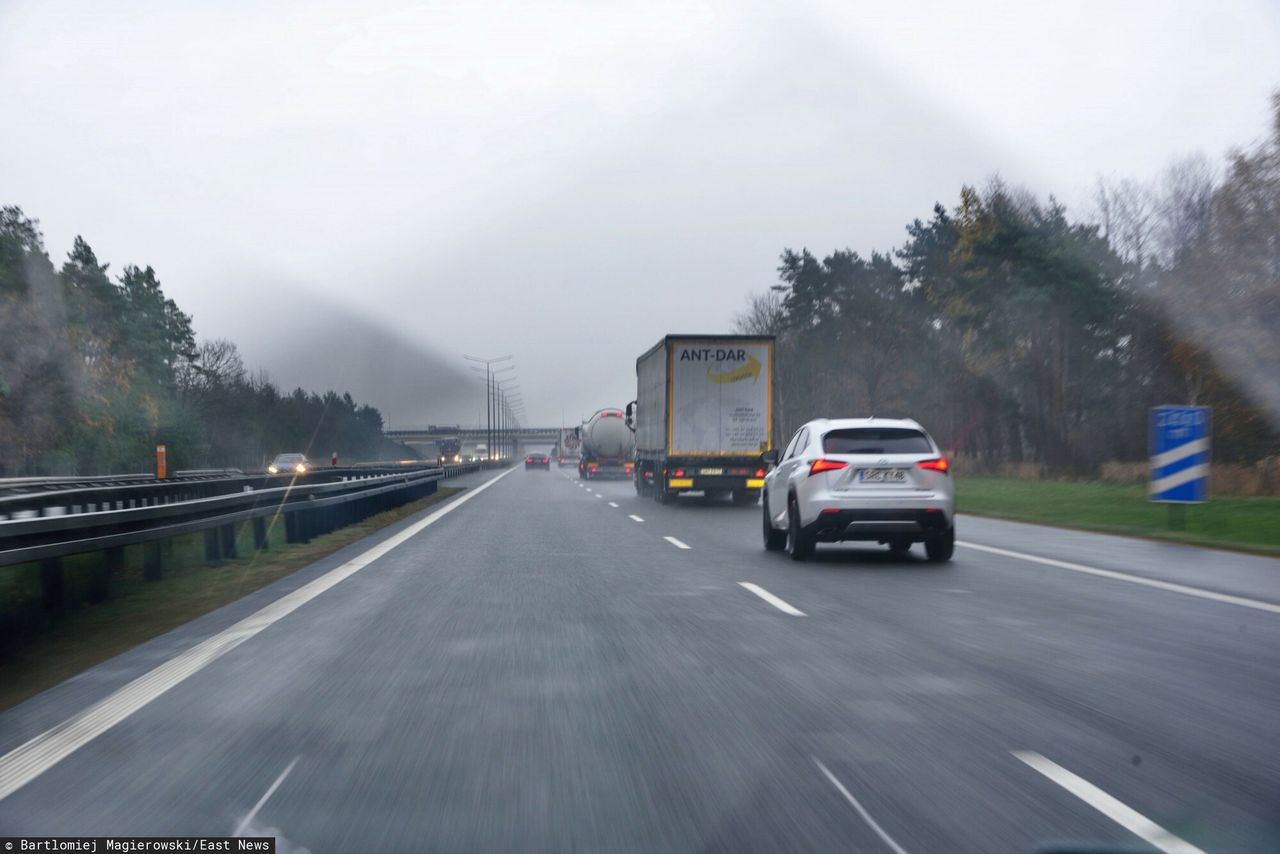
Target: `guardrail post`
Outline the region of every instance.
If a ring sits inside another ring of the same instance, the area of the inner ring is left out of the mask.
[[[162,543],[158,541],[146,543],[144,555],[144,579],[148,581],[156,581],[161,578],[163,565],[162,548]]]
[[[284,515],[286,539],[286,543],[300,543],[298,514],[295,510],[294,512],[286,512]]]
[[[40,570],[42,604],[45,611],[51,613],[60,613],[63,609],[64,604],[63,595],[63,570],[61,558],[49,558],[41,561]]]
[[[252,521],[252,527],[255,551],[264,551],[268,549],[268,538],[266,524],[266,520],[262,517],[255,517]]]
[[[221,544],[218,530],[214,529],[206,529],[204,532],[204,546],[205,560],[209,562],[215,562],[221,560]]]
[[[106,600],[109,595],[111,578],[124,572],[124,552],[122,547],[113,547],[105,550],[102,556],[102,560],[93,568],[88,593],[89,602],[101,602]]]
[[[223,556],[229,559],[234,559],[237,557],[236,538],[236,528],[234,524],[227,524],[219,528],[220,541],[221,551]]]

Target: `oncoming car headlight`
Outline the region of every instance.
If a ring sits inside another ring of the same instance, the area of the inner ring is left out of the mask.
[[[304,473],[307,471],[307,467],[305,463],[300,463],[295,466],[295,471],[298,473]]]
[[[267,467],[268,473],[274,474],[279,473],[279,469],[273,464],[272,464]]]

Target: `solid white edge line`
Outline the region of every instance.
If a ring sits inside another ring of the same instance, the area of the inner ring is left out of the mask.
[[[644,519],[634,514],[629,514],[629,518],[637,522],[644,522]]]
[[[1159,850],[1173,854],[1206,854],[1203,850],[1179,838],[1091,783],[1034,751],[1011,751],[1012,755],[1106,816]]]
[[[677,548],[685,550],[691,549],[691,547],[680,540],[672,536],[664,536],[664,540],[665,540]]]
[[[740,586],[751,592],[783,612],[793,616],[807,616],[805,612],[801,611],[758,585],[748,582],[738,582]]]
[[[424,518],[211,637],[129,682],[105,698],[0,757],[0,802],[89,742],[220,657],[387,553],[479,494],[515,469],[508,469],[477,487],[470,489]]]
[[[608,501],[608,506],[615,508],[618,508],[619,506],[616,502],[610,501],[609,503]]]
[[[1048,558],[1041,557],[1001,548],[959,541],[955,545],[1104,578],[1126,582],[1216,602],[1244,607],[1280,615],[1280,604],[1271,603],[1239,596],[1215,592],[1170,582]]]
[[[293,759],[262,796],[250,811],[239,824],[233,834],[233,838],[239,838],[256,816],[260,809],[278,788],[293,769],[301,757],[300,755],[293,758]]]
[[[832,772],[816,757],[812,757],[819,770],[856,811],[863,820],[878,836],[894,854],[906,854],[905,850],[884,830]]]

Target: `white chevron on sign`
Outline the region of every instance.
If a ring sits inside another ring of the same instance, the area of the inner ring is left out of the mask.
[[[1186,443],[1152,456],[1149,461],[1153,471],[1159,469],[1184,458],[1198,453],[1207,452],[1210,447],[1210,438],[1204,437]]]
[[[1189,482],[1209,476],[1209,464],[1203,463],[1188,468],[1151,482],[1150,487],[1150,494],[1157,494],[1165,492]]]

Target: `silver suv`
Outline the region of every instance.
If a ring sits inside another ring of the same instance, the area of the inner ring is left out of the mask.
[[[950,561],[954,550],[954,486],[947,459],[922,426],[913,420],[871,419],[817,419],[801,427],[778,460],[775,451],[766,454],[765,461],[777,463],[765,478],[763,505],[763,532],[765,549],[787,551],[793,559],[802,560],[812,552],[817,542],[873,541],[888,545],[895,554],[905,554],[915,542],[923,542],[927,556],[934,561]]]

